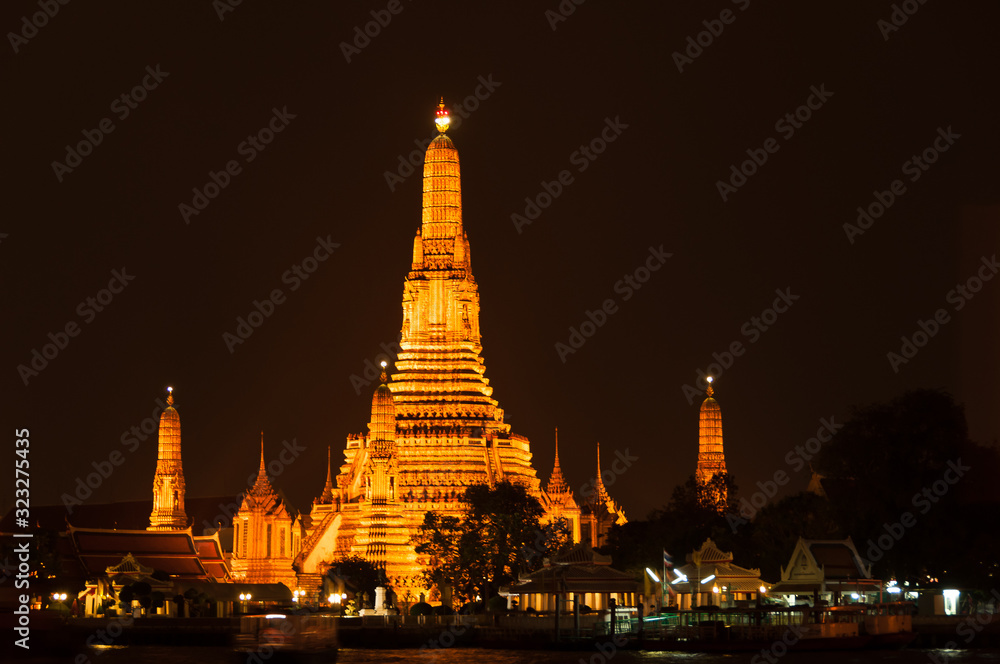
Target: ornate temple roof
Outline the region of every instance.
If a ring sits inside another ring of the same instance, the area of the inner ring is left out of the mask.
[[[555,454],[554,467],[546,486],[546,492],[554,499],[558,496],[562,496],[573,492],[566,481],[560,466],[558,446],[558,427],[555,430]]]
[[[282,497],[273,487],[268,477],[264,455],[264,449],[263,432],[261,432],[261,442],[260,463],[257,477],[254,484],[244,495],[243,502],[240,508],[240,514],[247,510],[258,510],[265,513],[286,514],[290,513],[286,506]]]

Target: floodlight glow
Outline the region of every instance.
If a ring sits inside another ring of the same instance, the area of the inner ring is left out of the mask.
[[[717,577],[714,573],[701,581],[702,584],[705,584],[711,581]]]
[[[861,597],[860,596],[858,593],[852,593],[851,596],[852,599],[857,600]]]
[[[659,583],[660,581],[659,577],[648,567],[646,567],[646,571],[649,575],[654,581],[654,582]]]
[[[888,588],[887,587],[886,591],[893,594],[897,594],[903,591],[897,586],[892,586]]]
[[[679,574],[677,579],[671,581],[671,585],[676,584],[687,580],[687,577]]]

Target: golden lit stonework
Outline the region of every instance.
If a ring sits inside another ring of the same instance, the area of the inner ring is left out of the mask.
[[[185,486],[181,455],[181,428],[179,415],[173,405],[174,401],[172,393],[173,389],[168,387],[167,407],[160,415],[158,438],[158,456],[153,488],[153,508],[147,530],[169,530],[184,529],[188,527],[188,519],[184,509]]]
[[[340,472],[327,471],[327,482],[307,515],[282,514],[261,470],[260,498],[245,503],[236,519],[238,543],[233,561],[234,575],[250,578],[263,544],[250,545],[245,539],[270,541],[263,529],[268,522],[276,529],[287,524],[303,538],[292,542],[298,586],[312,593],[333,561],[348,556],[359,555],[383,568],[388,582],[402,599],[428,592],[421,574],[425,561],[419,560],[410,541],[428,510],[459,517],[465,509],[461,498],[469,486],[509,481],[522,485],[543,504],[547,520],[566,518],[575,538],[604,535],[611,523],[624,522],[624,515],[600,484],[598,496],[581,511],[557,463],[547,491],[542,489],[532,462],[529,440],[512,432],[485,376],[479,319],[480,307],[478,287],[472,273],[470,247],[463,224],[459,157],[451,138],[446,135],[450,118],[442,101],[434,119],[440,134],[427,147],[424,164],[421,224],[414,237],[411,265],[403,284],[401,346],[391,378],[384,367],[380,383],[373,395],[368,432],[348,435]],[[278,580],[277,570],[269,566],[270,579]]]
[[[696,478],[699,484],[706,485],[716,475],[726,473],[723,443],[721,410],[717,401],[713,398],[714,390],[712,383],[712,377],[708,377],[709,384],[706,393],[706,398],[701,406],[699,425],[699,449],[696,474]],[[724,503],[726,499],[724,488],[722,495],[715,497]]]

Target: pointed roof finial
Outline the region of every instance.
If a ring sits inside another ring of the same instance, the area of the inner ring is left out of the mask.
[[[706,379],[708,383],[708,388],[707,386],[706,393],[707,397],[712,397],[714,393],[714,389],[712,385],[714,379],[712,376],[708,376]]]
[[[546,488],[547,492],[552,495],[561,494],[569,494],[571,490],[563,475],[560,465],[558,450],[558,429],[556,426],[555,431],[555,457],[553,470]]]
[[[332,468],[331,453],[331,447],[328,445],[328,463],[326,483],[318,501],[321,504],[328,504],[333,502]]]
[[[172,393],[173,389],[170,385],[167,388],[168,392],[167,403],[170,407],[171,406],[173,405],[174,401]]]
[[[261,446],[260,459],[260,467],[259,469],[260,473],[264,473],[266,468],[265,464],[264,455],[264,433],[265,432],[261,431],[261,441],[260,448]]]
[[[443,100],[443,97],[441,97],[436,114],[435,121],[438,131],[442,134],[446,132],[450,124],[450,116],[448,111],[445,107]]]
[[[387,384],[388,378],[386,369],[387,365],[387,361],[383,360],[380,364],[382,369],[380,376],[380,382],[383,384]]]
[[[598,504],[605,503],[610,499],[603,482],[600,458],[600,445],[597,441],[597,474],[595,483],[594,502]]]

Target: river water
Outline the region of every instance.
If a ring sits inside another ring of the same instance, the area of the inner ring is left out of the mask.
[[[338,660],[339,664],[392,664],[410,662],[429,664],[603,664],[649,664],[667,662],[686,664],[739,664],[745,662],[755,664],[844,664],[875,662],[887,662],[891,664],[1000,664],[1000,650],[931,650],[791,652],[780,658],[762,657],[760,653],[719,654],[674,652],[646,652],[624,651],[609,653],[610,657],[596,650],[566,652],[503,650],[472,648],[450,648],[433,650],[401,649],[397,650],[381,649],[376,650],[342,649]],[[90,659],[93,664],[141,663],[146,664],[233,664],[233,652],[223,648],[164,647],[118,647],[108,649]]]

